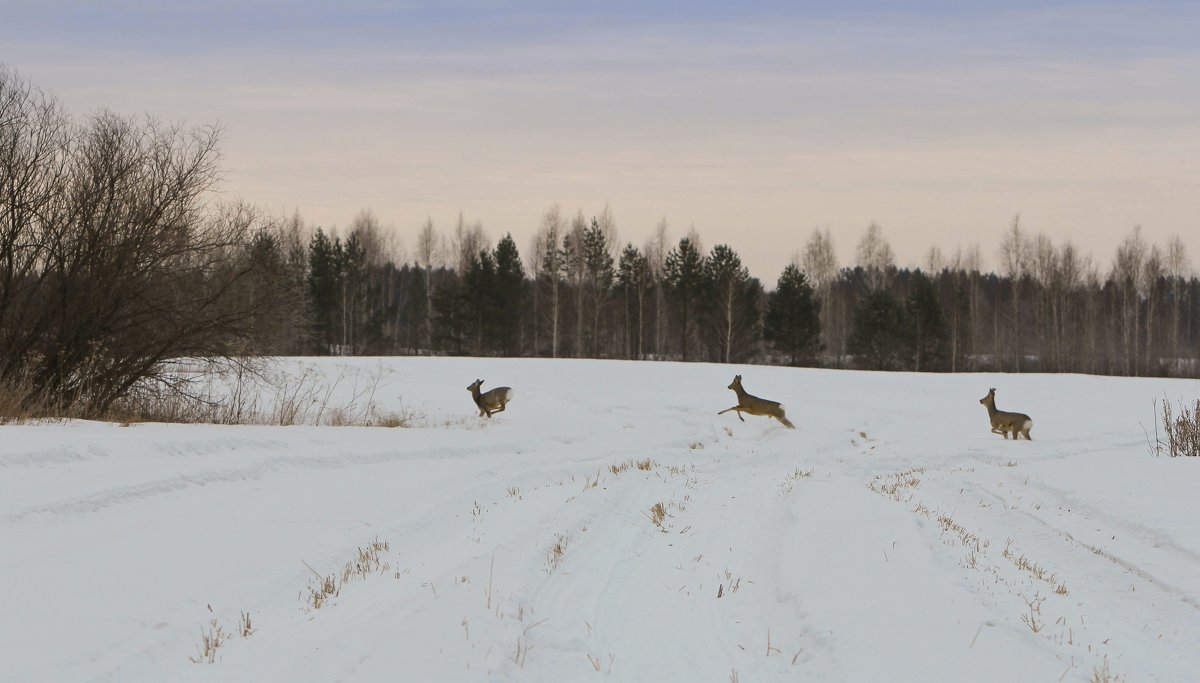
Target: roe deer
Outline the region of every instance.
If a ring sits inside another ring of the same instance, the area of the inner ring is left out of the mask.
[[[473,399],[480,411],[479,416],[486,416],[490,418],[493,413],[505,411],[507,402],[513,399],[513,390],[509,387],[497,387],[483,393],[479,390],[484,380],[478,379],[466,388],[471,391]]]
[[[1027,440],[1031,440],[1030,433],[1033,423],[1031,418],[1027,415],[1022,413],[1003,411],[998,410],[995,405],[995,388],[991,388],[986,396],[978,401],[987,408],[993,433],[1001,433],[1007,440],[1011,432],[1013,440],[1017,440],[1022,433]]]
[[[738,404],[717,414],[721,414],[731,411],[736,411],[740,420],[744,422],[743,412],[753,415],[773,417],[781,422],[786,428],[795,429],[794,425],[786,418],[783,407],[780,403],[764,399],[748,394],[742,386],[742,376],[738,374],[727,388],[735,392],[738,399]]]

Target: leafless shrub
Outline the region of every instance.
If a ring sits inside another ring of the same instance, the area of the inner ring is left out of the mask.
[[[265,297],[254,288],[265,284],[251,249],[256,237],[273,228],[272,219],[245,205],[212,201],[219,174],[219,129],[211,126],[191,128],[102,111],[76,121],[57,100],[29,85],[8,69],[0,68],[0,133],[6,141],[0,151],[0,253],[5,254],[0,296],[0,378],[6,384],[22,375],[42,395],[78,415],[100,416],[143,383],[172,384],[167,359],[182,357],[231,357],[252,351],[256,321],[292,303],[281,286]]]
[[[1157,401],[1155,403],[1155,440],[1152,451],[1157,455],[1166,455],[1170,457],[1200,457],[1200,398],[1190,407],[1182,401],[1176,409],[1164,395],[1161,417],[1158,412]],[[1158,432],[1161,424],[1162,432]]]
[[[153,377],[139,382],[101,411],[92,410],[90,398],[74,404],[63,404],[21,377],[0,382],[0,424],[41,419],[78,418],[101,419],[126,424],[146,422],[281,425],[305,424],[335,426],[415,427],[423,424],[425,416],[407,407],[401,400],[397,409],[382,412],[373,398],[386,369],[382,365],[373,371],[343,370],[331,378],[314,366],[304,367],[298,375],[285,371],[268,359],[240,358],[180,359],[164,364],[165,382]],[[338,387],[349,387],[350,397],[335,404],[332,396]]]

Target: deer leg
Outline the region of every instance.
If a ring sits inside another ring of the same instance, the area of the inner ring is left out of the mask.
[[[492,411],[493,413],[502,412],[505,410],[507,404],[501,403],[500,406]]]
[[[717,414],[720,415],[737,409],[738,407],[739,406],[735,406],[718,412]]]

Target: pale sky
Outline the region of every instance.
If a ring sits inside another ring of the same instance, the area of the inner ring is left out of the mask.
[[[927,249],[979,243],[989,266],[994,263],[1000,233],[1018,212],[1026,229],[1075,242],[1107,268],[1116,243],[1138,223],[1156,243],[1180,233],[1200,262],[1200,4],[1192,2],[1065,4],[1029,2],[882,2],[649,3],[624,0],[601,2],[235,2],[0,0],[0,60],[83,114],[103,108],[225,128],[223,193],[327,227],[347,225],[361,208],[370,208],[408,243],[427,216],[447,232],[460,211],[481,221],[492,240],[511,230],[523,250],[550,204],[591,216],[610,204],[622,239],[641,244],[664,215],[676,239],[694,225],[706,246],[726,241],[769,284],[816,227],[829,227],[844,263],[870,221],[881,225],[901,264],[920,264]]]

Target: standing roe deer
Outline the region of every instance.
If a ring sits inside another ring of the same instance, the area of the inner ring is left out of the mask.
[[[764,399],[748,394],[742,386],[742,376],[738,374],[727,388],[735,392],[738,399],[738,404],[717,414],[721,414],[731,411],[736,411],[740,420],[744,422],[743,412],[753,415],[773,417],[781,422],[786,428],[795,429],[794,425],[786,418],[783,407],[780,403]]]
[[[1017,440],[1022,433],[1027,440],[1031,440],[1030,433],[1033,423],[1031,418],[1027,415],[1022,413],[1003,411],[998,410],[995,405],[995,388],[991,388],[986,396],[978,401],[987,408],[993,433],[1001,433],[1007,440],[1011,432],[1013,440]]]
[[[494,413],[504,411],[507,403],[513,399],[513,390],[509,387],[497,387],[483,393],[479,390],[484,380],[478,379],[466,388],[472,393],[473,399],[480,411],[479,415],[490,417]]]

